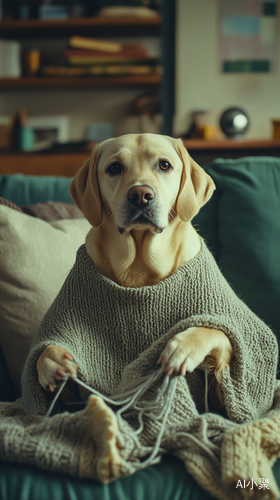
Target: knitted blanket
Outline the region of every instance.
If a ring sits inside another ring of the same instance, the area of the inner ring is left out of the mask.
[[[47,313],[34,339],[22,378],[23,396],[15,403],[0,404],[0,459],[33,464],[41,468],[106,482],[135,471],[157,461],[163,453],[172,452],[183,460],[187,469],[207,491],[220,500],[232,499],[254,494],[253,490],[236,487],[239,481],[259,483],[260,478],[268,480],[270,485],[262,493],[262,499],[278,497],[278,490],[270,467],[280,455],[280,382],[276,380],[278,353],[277,340],[270,330],[235,294],[220,272],[212,256],[202,240],[200,254],[167,279],[154,286],[139,288],[124,288],[104,277],[89,258],[84,245],[78,250],[76,262],[57,297]],[[194,325],[221,329],[230,339],[234,352],[232,366],[223,372],[222,386],[228,419],[205,411],[205,385],[203,372],[199,369],[185,376],[171,377],[164,375],[156,365],[156,361],[169,340],[176,334]],[[86,409],[73,414],[64,411],[50,418],[44,417],[54,397],[39,385],[36,364],[41,353],[50,344],[61,345],[73,355],[79,368],[79,400],[87,403]],[[96,395],[91,395],[87,386],[93,388]]]

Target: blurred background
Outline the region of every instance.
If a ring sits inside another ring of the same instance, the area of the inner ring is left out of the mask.
[[[182,138],[193,157],[203,165],[217,157],[232,157],[273,154],[280,157],[279,1],[257,0],[8,0],[0,0],[0,173],[12,173],[20,170],[26,173],[43,172],[73,175],[96,142],[128,132],[145,132],[162,133]]]

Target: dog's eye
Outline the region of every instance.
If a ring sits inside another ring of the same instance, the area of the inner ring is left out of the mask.
[[[107,170],[106,172],[110,175],[117,175],[121,173],[122,171],[122,165],[120,163],[114,162],[116,163],[111,164]]]
[[[162,160],[159,162],[159,166],[160,170],[164,171],[168,171],[173,168],[172,167],[171,165],[168,161],[164,160]]]

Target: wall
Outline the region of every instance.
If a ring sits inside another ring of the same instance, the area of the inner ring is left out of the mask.
[[[270,74],[220,74],[219,69],[219,0],[177,0],[176,53],[176,112],[174,122],[174,131],[176,135],[182,134],[188,128],[190,111],[200,109],[206,109],[210,111],[210,123],[217,124],[223,110],[233,105],[243,107],[248,113],[251,124],[245,138],[272,138],[271,119],[276,118],[280,119],[280,53],[279,49],[280,35],[278,40],[276,68],[275,72]],[[278,12],[280,12],[280,6],[278,1]]]
[[[109,89],[80,89],[75,91],[70,89],[50,90],[37,90],[11,91],[1,92],[0,101],[0,116],[10,116],[16,113],[19,108],[25,108],[27,116],[40,116],[63,115],[70,117],[70,140],[79,140],[85,138],[88,122],[106,121],[113,122],[115,125],[126,116],[129,112],[131,100],[143,90],[117,89],[115,90]]]

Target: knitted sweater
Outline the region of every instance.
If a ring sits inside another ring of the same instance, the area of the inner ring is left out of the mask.
[[[102,275],[87,255],[84,244],[78,251],[76,262],[57,297],[47,313],[35,337],[23,375],[23,396],[17,403],[18,435],[22,436],[20,443],[24,443],[24,433],[33,428],[34,450],[29,442],[29,461],[41,467],[80,475],[79,458],[89,437],[87,426],[80,425],[85,417],[82,411],[75,415],[63,414],[45,420],[41,415],[45,415],[52,395],[43,390],[38,381],[36,365],[39,356],[48,345],[55,344],[66,348],[74,357],[79,369],[78,378],[107,397],[122,394],[137,386],[137,380],[156,369],[156,361],[171,337],[189,327],[200,326],[221,329],[229,338],[234,350],[234,358],[231,368],[224,371],[221,380],[228,420],[216,415],[204,412],[204,381],[199,369],[184,377],[176,377],[166,417],[150,418],[146,415],[137,446],[127,429],[137,426],[137,409],[119,420],[119,428],[123,468],[128,474],[137,469],[135,458],[146,455],[154,447],[158,434],[162,431],[161,450],[171,450],[184,460],[187,468],[206,489],[219,498],[234,498],[238,491],[228,491],[226,484],[232,485],[236,477],[232,469],[235,460],[236,434],[240,430],[238,425],[264,418],[270,409],[280,407],[276,377],[278,354],[277,340],[270,330],[235,294],[220,272],[206,245],[202,241],[200,254],[170,277],[154,286],[139,288],[123,288]],[[11,438],[7,446],[7,415],[10,415],[12,405],[0,405],[0,457],[9,460],[26,461],[26,452]],[[159,406],[164,407],[163,382],[167,388],[166,377],[159,375],[141,397],[137,408],[151,405],[151,401],[156,401]],[[248,463],[239,473],[247,475],[261,473],[257,467],[252,473]],[[80,401],[87,401],[89,394],[86,389],[80,388]],[[48,461],[38,450],[45,446],[48,441]],[[280,454],[280,450],[270,454],[270,465]],[[221,452],[226,469],[220,467]],[[61,442],[61,454],[57,453],[58,442]],[[6,444],[1,440],[5,428]],[[264,454],[259,440],[259,455]],[[50,442],[55,435],[52,452]],[[249,441],[242,444],[249,450]],[[12,453],[13,445],[18,451]],[[73,433],[68,432],[73,425]],[[228,444],[223,448],[222,441]]]

